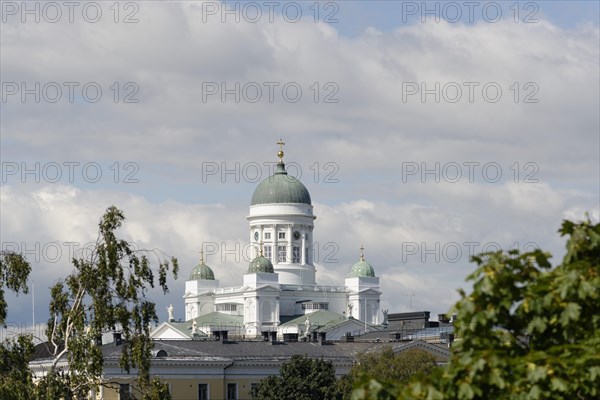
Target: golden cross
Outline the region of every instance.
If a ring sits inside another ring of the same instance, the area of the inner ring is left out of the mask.
[[[281,138],[280,139],[276,144],[280,145],[280,152],[279,150],[278,155],[280,163],[282,162],[282,159],[284,155],[283,148],[283,147],[285,144]]]
[[[204,263],[204,252],[202,248],[201,249],[200,253],[201,257],[201,263]]]
[[[259,244],[260,244],[260,255],[262,258],[263,254],[263,241],[261,240]]]
[[[360,250],[361,250],[361,254],[360,259],[362,261],[364,261],[364,245],[361,245]]]
[[[285,141],[284,143],[283,141],[280,137],[280,139],[276,144],[280,145],[280,150],[283,151],[283,145],[285,145]]]

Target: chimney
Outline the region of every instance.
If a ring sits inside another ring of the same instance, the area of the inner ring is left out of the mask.
[[[319,332],[319,342],[321,345],[326,344],[326,332]]]
[[[450,348],[454,340],[454,333],[448,333],[448,338],[447,342],[448,344],[448,348]]]
[[[122,336],[120,332],[113,332],[113,335],[115,346],[120,346],[122,343]]]

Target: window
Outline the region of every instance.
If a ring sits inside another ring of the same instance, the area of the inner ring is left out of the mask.
[[[202,383],[200,384],[198,384],[198,399],[201,400],[209,400],[209,397],[208,384]]]
[[[267,258],[272,261],[272,247],[270,246],[264,246],[264,256]]]
[[[264,239],[266,240],[270,240],[271,238],[271,233],[269,232],[265,232],[264,235]]]
[[[231,304],[227,303],[225,304],[217,304],[216,307],[216,311],[237,311],[237,304]]]
[[[302,303],[302,310],[328,310],[328,303],[310,302],[305,302],[307,303]]]
[[[279,232],[278,235],[278,239],[285,239],[286,237],[286,236],[285,232]]]
[[[298,246],[294,246],[293,249],[293,258],[292,262],[295,263],[300,263],[300,247]]]
[[[130,385],[128,384],[119,384],[119,400],[128,400],[132,399],[130,392]]]
[[[305,248],[305,262],[306,264],[310,264],[309,253],[309,249],[307,248]]]
[[[286,246],[278,246],[278,262],[286,262],[286,255],[287,251]]]
[[[237,384],[235,383],[228,383],[227,386],[227,400],[237,400]]]

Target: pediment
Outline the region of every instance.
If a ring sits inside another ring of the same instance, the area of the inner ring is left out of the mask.
[[[150,333],[150,337],[153,339],[159,339],[165,340],[169,339],[174,340],[188,339],[191,337],[188,335],[186,335],[179,330],[170,325],[168,322],[163,322]]]

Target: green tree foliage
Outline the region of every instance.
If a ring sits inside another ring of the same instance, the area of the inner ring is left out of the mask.
[[[260,382],[252,391],[252,399],[257,400],[328,400],[339,399],[341,395],[339,394],[335,375],[335,368],[331,362],[320,359],[312,359],[302,355],[294,355],[289,362],[283,364],[280,371],[280,375],[276,376],[270,376]]]
[[[7,400],[26,400],[34,398],[34,387],[32,381],[32,377],[28,363],[31,359],[33,355],[34,349],[31,336],[27,335],[22,335],[14,339],[9,340],[0,345],[0,399]]]
[[[423,375],[428,375],[438,368],[435,357],[423,350],[417,349],[412,349],[398,353],[394,353],[391,346],[387,346],[382,351],[362,354],[358,357],[357,362],[352,368],[349,375],[350,387],[357,386],[361,387],[369,384],[370,377],[377,377],[378,385],[381,385],[380,391],[388,391],[393,390],[393,383],[406,382],[412,377],[418,374]],[[358,389],[355,397],[364,397],[368,392],[364,389]],[[350,398],[350,393],[344,391],[344,399]]]
[[[7,314],[7,304],[5,298],[5,288],[6,288],[18,294],[19,292],[28,293],[27,280],[31,270],[30,265],[23,256],[24,255],[8,251],[0,251],[0,325],[4,325]]]
[[[429,378],[416,380],[407,385],[396,385],[390,388],[373,379],[364,384],[362,399],[383,399],[387,398],[422,399],[595,399],[600,397],[600,317],[598,310],[600,298],[600,224],[593,224],[589,220],[579,223],[564,221],[560,230],[561,235],[569,237],[566,244],[567,251],[560,265],[552,267],[549,261],[550,255],[539,250],[522,254],[516,251],[486,253],[473,258],[478,267],[468,279],[474,282],[471,294],[460,291],[461,298],[453,309],[458,315],[456,331],[461,340],[456,342],[450,362],[445,369],[433,373]]]
[[[49,397],[55,395],[54,391],[67,391],[77,397],[85,396],[89,391],[99,385],[103,366],[103,357],[101,347],[95,345],[95,338],[109,330],[120,330],[123,340],[121,351],[120,366],[127,372],[133,367],[138,369],[139,387],[145,399],[151,399],[152,386],[150,378],[150,365],[152,342],[149,336],[149,327],[152,322],[158,322],[154,303],[146,298],[147,291],[155,285],[155,277],[148,256],[156,253],[134,250],[129,242],[117,238],[116,232],[125,219],[122,212],[113,206],[107,209],[99,224],[99,234],[94,250],[85,258],[73,259],[74,271],[65,279],[58,282],[51,288],[50,315],[47,328],[47,334],[53,357],[53,363],[45,378],[40,384],[41,389],[47,387]],[[164,260],[158,256],[158,283],[165,294],[168,290],[166,280],[170,267],[176,277],[178,267],[176,259]],[[66,358],[69,370],[60,371],[57,364]]]
[[[423,350],[415,349],[411,349],[403,352],[395,353],[390,346],[388,346],[379,352],[362,354],[357,358],[357,363],[351,370],[350,375],[356,378],[365,375],[375,376],[383,380],[404,382],[417,373],[430,374],[437,366],[435,358],[429,353]]]
[[[103,355],[100,347],[95,345],[95,339],[104,332],[117,329],[122,333],[123,341],[120,365],[127,372],[133,367],[138,368],[138,384],[143,400],[167,400],[171,398],[167,386],[156,379],[150,380],[150,364],[152,343],[149,337],[149,324],[158,321],[154,304],[146,298],[146,292],[156,284],[149,256],[156,253],[134,250],[130,243],[117,238],[116,232],[125,219],[123,213],[114,206],[107,209],[99,224],[99,236],[95,247],[87,258],[73,259],[74,271],[65,280],[61,280],[51,288],[50,319],[47,328],[47,334],[53,359],[52,364],[46,375],[37,385],[33,385],[31,371],[28,364],[33,355],[32,336],[24,335],[0,345],[0,399],[59,399],[86,398],[89,391],[100,385],[103,365]],[[27,280],[32,268],[22,255],[3,251],[0,255],[0,324],[4,324],[7,313],[7,304],[4,298],[4,287],[16,292],[27,292]],[[158,283],[166,294],[167,290],[166,280],[170,268],[176,278],[178,268],[177,259],[166,260],[158,256]],[[62,361],[67,361],[67,368],[63,370],[57,365]]]
[[[32,357],[34,352],[32,337],[28,335],[21,335],[16,338],[0,343],[0,399],[13,400],[25,400],[34,398],[34,387],[32,381],[32,376],[28,364]],[[0,325],[5,325],[7,313],[7,304],[4,289],[6,288],[16,293],[27,293],[27,281],[32,267],[21,254],[3,250],[0,254]]]

